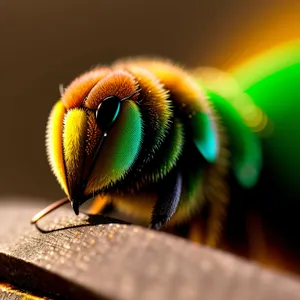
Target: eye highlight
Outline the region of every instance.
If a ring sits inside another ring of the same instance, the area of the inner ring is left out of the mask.
[[[116,119],[118,115],[120,110],[121,100],[119,97],[115,96],[111,96],[106,98],[99,104],[99,105],[95,113],[96,121],[98,126],[100,130],[104,131],[108,130],[111,125],[113,124]]]

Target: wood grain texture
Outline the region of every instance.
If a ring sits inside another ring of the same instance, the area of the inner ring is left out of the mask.
[[[29,199],[16,199],[12,198],[0,203],[0,279],[19,288],[52,298],[85,299],[116,299],[121,300],[176,299],[210,299],[214,300],[233,299],[254,299],[291,300],[300,298],[300,283],[295,279],[268,271],[255,264],[251,264],[225,253],[196,245],[190,242],[160,232],[156,232],[132,225],[116,224],[114,220],[99,216],[91,218],[81,213],[78,218],[67,208],[63,208],[48,216],[39,223],[40,227],[51,232],[42,234],[30,222],[31,216],[45,205],[41,199],[39,206]],[[0,299],[3,294],[0,289]]]
[[[46,297],[41,297],[33,295],[24,290],[21,290],[9,284],[5,283],[0,283],[0,300],[43,300],[41,299],[47,300],[51,300],[50,298]]]

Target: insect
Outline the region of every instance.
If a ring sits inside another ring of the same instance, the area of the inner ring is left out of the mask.
[[[191,224],[187,236],[196,235],[201,242],[211,246],[217,245],[225,218],[230,195],[229,175],[233,173],[238,184],[246,188],[254,186],[258,179],[261,166],[261,157],[260,146],[249,127],[245,124],[234,106],[218,97],[210,99],[192,73],[168,60],[160,59],[130,58],[117,61],[109,66],[97,67],[76,78],[63,92],[61,98],[54,106],[50,114],[47,127],[47,154],[52,170],[67,197],[35,216],[32,222],[35,222],[48,212],[67,202],[71,202],[75,214],[79,213],[80,206],[90,199],[94,199],[93,210],[100,213],[108,207],[140,224],[146,225],[153,229],[174,230],[186,224]]]

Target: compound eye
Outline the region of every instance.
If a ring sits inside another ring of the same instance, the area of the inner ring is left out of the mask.
[[[107,131],[116,119],[118,115],[120,110],[121,100],[119,97],[115,96],[111,96],[106,98],[99,104],[95,114],[97,123],[99,128],[103,131]]]

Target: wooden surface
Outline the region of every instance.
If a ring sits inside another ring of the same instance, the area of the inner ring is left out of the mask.
[[[262,299],[283,300],[300,299],[300,284],[296,279],[290,278],[264,270],[257,265],[251,264],[225,253],[202,247],[181,239],[159,232],[152,231],[131,225],[111,224],[109,219],[100,216],[91,218],[83,214],[76,218],[67,206],[48,216],[39,223],[44,230],[57,230],[47,233],[41,233],[30,222],[31,217],[44,205],[41,200],[39,205],[28,199],[12,199],[0,202],[0,279],[20,289],[24,289],[38,295],[54,298],[83,299],[159,300],[166,299],[207,299],[218,300],[225,299],[258,300]],[[0,289],[0,299],[20,299],[5,297],[5,289]]]
[[[45,297],[36,296],[29,292],[21,289],[16,288],[16,287],[6,283],[0,283],[0,300],[43,300],[41,299],[47,300],[51,300],[51,298]]]

